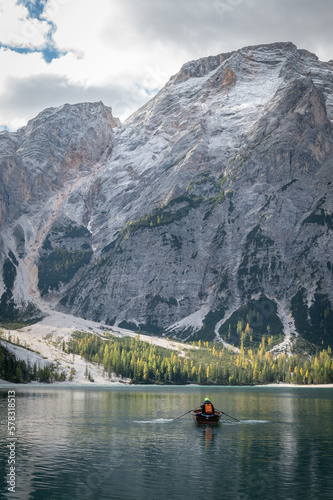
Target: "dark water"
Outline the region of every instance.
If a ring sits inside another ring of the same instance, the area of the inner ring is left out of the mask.
[[[8,471],[7,424],[7,388],[1,387],[0,490],[4,498],[33,499],[117,499],[133,500],[202,498],[207,499],[333,499],[333,388],[247,388],[151,387],[81,388],[37,387],[16,386],[16,494],[7,492],[6,475]],[[227,418],[216,428],[195,426],[189,414],[173,422],[172,418],[198,405],[208,394],[216,407],[240,419],[240,424]]]

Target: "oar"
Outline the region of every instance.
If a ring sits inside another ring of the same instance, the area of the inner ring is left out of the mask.
[[[197,409],[201,408],[201,406],[198,407],[193,409],[192,409],[181,415],[173,419],[173,421],[180,418],[185,415]]]
[[[241,421],[229,415],[221,410],[216,410],[223,414],[238,422],[239,422]]]

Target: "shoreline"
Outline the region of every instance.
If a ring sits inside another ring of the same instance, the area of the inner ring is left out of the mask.
[[[12,386],[16,387],[20,386],[29,387],[67,387],[72,389],[88,387],[95,388],[106,388],[126,386],[127,387],[172,387],[183,388],[187,387],[206,388],[264,388],[274,388],[278,387],[285,388],[333,388],[333,384],[302,384],[274,383],[268,384],[246,385],[236,386],[238,385],[216,385],[178,384],[130,384],[125,378],[123,382],[118,380],[112,381],[106,381],[105,383],[87,382],[85,381],[81,382],[75,381],[53,382],[49,383],[33,381],[25,384],[9,382],[0,378],[0,388],[8,386]]]

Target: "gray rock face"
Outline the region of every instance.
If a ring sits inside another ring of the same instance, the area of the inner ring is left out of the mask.
[[[36,311],[40,305],[37,282],[44,282],[42,277],[38,280],[36,263],[45,256],[42,246],[57,219],[63,217],[63,205],[77,185],[81,185],[100,168],[100,162],[107,157],[112,149],[114,134],[114,128],[120,125],[119,120],[113,118],[110,108],[101,103],[85,103],[72,106],[68,105],[45,110],[16,133],[0,132],[0,263],[2,270],[10,251],[15,256],[15,260],[10,259],[16,279],[10,289],[6,285],[3,274],[0,283],[0,295],[2,299],[0,309],[0,317],[7,319],[25,316],[24,311]],[[71,222],[77,226],[78,213]]]
[[[60,190],[66,182],[88,174],[93,169],[104,154],[109,154],[112,147],[113,128],[119,123],[112,117],[111,109],[100,103],[95,104],[85,103],[73,106],[66,104],[58,108],[52,108],[45,110],[16,133],[0,132],[0,225],[13,221],[23,213],[30,213],[32,204],[36,203],[39,209],[41,203],[47,201],[52,194]]]
[[[128,119],[122,127],[112,128],[116,123],[110,115],[100,120],[101,109],[90,105],[82,132],[68,153],[68,131],[58,138],[59,126],[52,141],[45,135],[38,151],[31,132],[25,134],[24,150],[37,157],[42,149],[45,168],[39,178],[35,162],[32,177],[39,186],[47,181],[44,192],[55,194],[36,209],[29,198],[18,214],[8,201],[1,212],[6,219],[7,249],[11,249],[19,261],[25,256],[37,264],[43,257],[42,245],[52,240],[52,226],[60,216],[90,231],[91,238],[79,245],[91,245],[93,252],[74,275],[58,283],[51,295],[59,301],[60,308],[94,320],[139,325],[146,331],[170,331],[186,336],[194,332],[211,339],[238,309],[263,297],[280,318],[285,334],[308,332],[313,325],[321,340],[328,342],[333,335],[327,331],[333,319],[332,255],[333,65],[319,61],[315,55],[297,49],[291,42],[245,48],[238,51],[187,63],[155,97]],[[12,164],[19,133],[2,135],[3,149]],[[47,110],[27,127],[38,131],[38,119],[50,124],[55,110]],[[25,245],[22,232],[33,234],[35,253]],[[59,244],[68,252],[77,252],[64,237]],[[57,178],[56,172],[68,174],[66,168],[72,172],[70,180]],[[96,123],[94,141],[90,141],[90,120]],[[50,166],[50,149],[61,167]],[[29,183],[29,197],[34,196],[33,183]],[[3,175],[9,176],[7,167],[2,167]],[[319,305],[326,307],[325,319]],[[304,322],[298,313],[305,310]]]

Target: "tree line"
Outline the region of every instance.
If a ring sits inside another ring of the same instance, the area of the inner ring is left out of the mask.
[[[250,385],[285,382],[305,385],[310,384],[325,384],[333,382],[333,363],[331,347],[315,352],[310,356],[300,350],[291,354],[272,352],[272,338],[263,336],[258,349],[245,349],[243,342],[239,352],[234,352],[218,343],[204,342],[193,342],[192,348],[187,349],[185,354],[178,351],[172,351],[140,340],[140,336],[119,338],[106,332],[105,337],[102,338],[92,333],[74,332],[69,342],[62,341],[62,349],[68,353],[80,355],[86,360],[103,366],[105,376],[110,377],[114,374],[127,378],[134,384],[180,384],[223,385]],[[33,365],[17,359],[0,343],[0,378],[17,383],[25,383],[33,380],[46,383],[66,380],[66,373],[58,372],[54,364],[41,368],[34,363]]]
[[[199,341],[192,349],[186,350],[186,355],[141,341],[139,336],[120,338],[106,334],[104,339],[89,333],[75,332],[68,344],[63,346],[67,352],[77,354],[89,361],[103,365],[105,374],[110,377],[112,373],[130,379],[132,383],[176,384],[245,385],[275,383],[282,382],[300,384],[325,384],[333,382],[333,364],[331,348],[320,351],[311,356],[296,354],[276,354],[271,351],[272,339],[263,336],[258,350],[246,349],[242,345],[240,352],[236,353],[218,344]]]
[[[57,381],[64,381],[67,375],[63,372],[59,373],[54,364],[46,365],[41,369],[35,362],[33,365],[22,360],[18,360],[12,353],[1,344],[0,345],[0,379],[15,383],[27,383],[33,381],[37,381],[43,383],[49,383]]]

